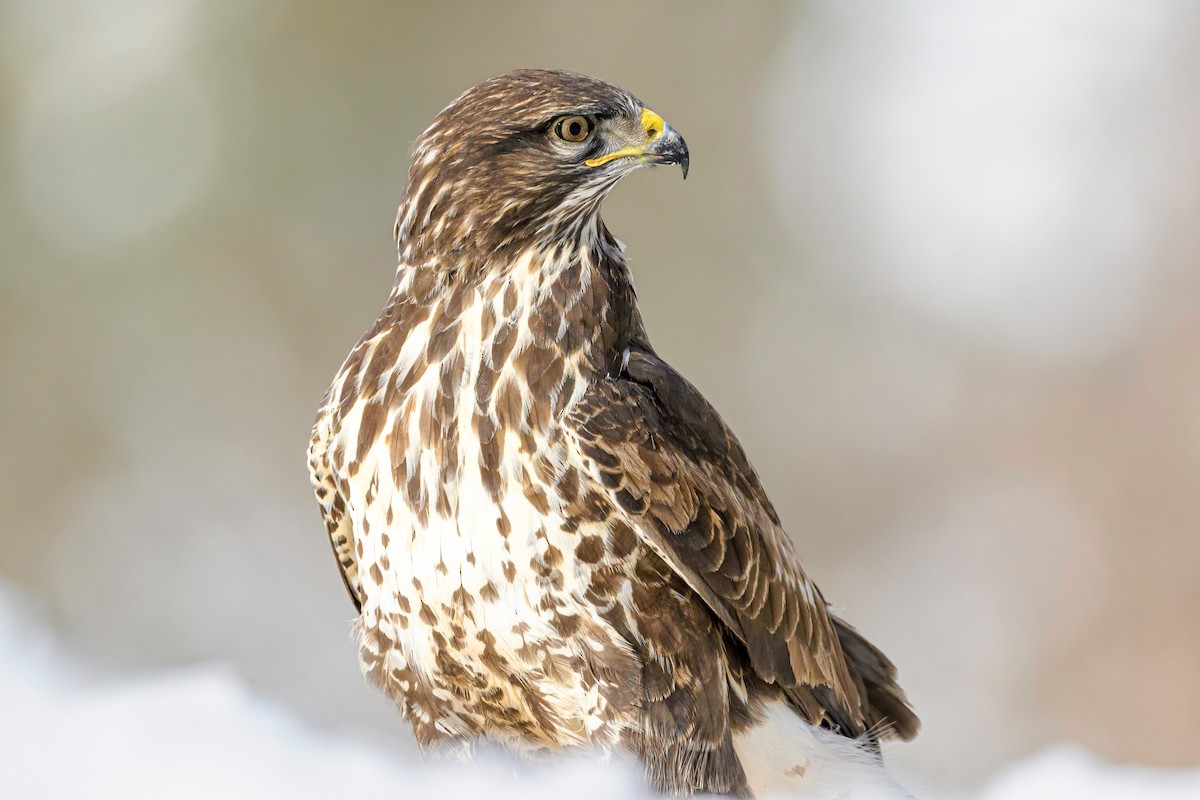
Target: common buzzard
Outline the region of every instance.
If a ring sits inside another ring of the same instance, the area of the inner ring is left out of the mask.
[[[803,569],[774,509],[736,438],[697,390],[654,352],[642,322],[623,248],[599,217],[600,204],[619,180],[647,163],[689,166],[689,151],[681,135],[631,94],[597,79],[561,71],[521,70],[484,81],[452,102],[417,140],[395,227],[400,266],[388,302],[344,362],[322,402],[308,453],[313,482],[344,582],[357,608],[361,668],[400,708],[422,746],[480,736],[536,751],[578,746],[628,750],[641,760],[653,785],[668,794],[725,793],[746,797],[768,788],[802,789],[820,777],[821,751],[832,740],[870,761],[879,736],[912,737],[918,726],[887,658],[833,612]]]

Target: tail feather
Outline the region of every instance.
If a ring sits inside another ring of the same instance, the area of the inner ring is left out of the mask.
[[[860,694],[864,699],[864,721],[869,731],[875,731],[878,738],[897,738],[908,740],[915,736],[920,726],[919,720],[908,704],[908,700],[896,680],[896,668],[887,657],[846,622],[834,616],[833,620],[852,678],[858,685]]]

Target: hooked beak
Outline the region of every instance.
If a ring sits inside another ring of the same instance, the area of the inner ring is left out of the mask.
[[[656,113],[644,108],[641,117],[641,126],[645,139],[642,143],[628,145],[617,150],[595,158],[586,160],[585,164],[591,167],[598,167],[611,161],[623,158],[633,158],[638,162],[658,165],[667,164],[680,164],[684,179],[686,179],[690,163],[688,147],[682,136]]]

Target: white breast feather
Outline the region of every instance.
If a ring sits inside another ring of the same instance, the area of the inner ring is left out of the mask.
[[[549,515],[541,515],[524,493],[528,455],[520,452],[519,436],[505,436],[500,465],[502,488],[499,504],[512,527],[507,540],[497,531],[498,505],[484,486],[479,469],[481,455],[474,424],[474,389],[483,358],[490,358],[491,343],[481,330],[485,302],[502,325],[517,325],[514,357],[533,342],[528,313],[545,289],[545,273],[528,254],[517,261],[504,279],[516,282],[517,306],[506,321],[502,317],[504,291],[485,284],[460,316],[457,349],[466,361],[456,408],[460,466],[457,481],[443,486],[438,453],[420,448],[419,424],[422,405],[435,402],[440,388],[441,364],[430,364],[412,386],[399,408],[389,410],[386,431],[402,416],[407,428],[407,449],[399,476],[405,483],[419,465],[423,502],[430,512],[423,526],[394,483],[390,443],[381,435],[360,458],[361,469],[349,482],[348,510],[361,549],[360,574],[376,565],[385,576],[382,587],[364,579],[363,626],[374,626],[394,645],[383,655],[388,668],[410,668],[425,678],[437,673],[437,652],[431,629],[418,613],[424,603],[446,624],[445,608],[456,608],[455,591],[463,589],[475,598],[474,621],[462,615],[452,621],[466,628],[467,655],[478,658],[484,652],[474,635],[482,628],[496,636],[495,651],[515,664],[520,662],[519,652],[530,639],[553,643],[558,634],[540,606],[545,588],[529,576],[529,563],[553,544],[563,555],[564,592],[574,597],[581,589],[572,556],[580,533],[563,531],[563,519],[552,503]],[[594,689],[584,689],[577,674],[537,688],[567,721],[566,740],[574,734],[581,744],[599,725],[597,713],[603,703]],[[432,325],[428,319],[409,331],[389,380],[404,380],[428,345]],[[350,453],[356,445],[363,407],[360,402],[344,417],[339,434]],[[496,387],[515,380],[527,410],[533,399],[510,363],[500,366]],[[448,493],[451,512],[447,517],[435,511],[440,493]],[[489,602],[479,593],[490,582],[499,595]],[[511,582],[503,572],[508,560],[517,567],[517,578]],[[408,602],[407,629],[396,622],[402,614],[401,598]],[[576,380],[572,402],[582,396],[587,381]],[[568,605],[558,613],[581,613],[586,609]],[[456,733],[452,719],[445,721],[446,733]],[[552,463],[561,463],[562,454],[551,454]],[[540,540],[535,533],[544,527],[547,536]]]

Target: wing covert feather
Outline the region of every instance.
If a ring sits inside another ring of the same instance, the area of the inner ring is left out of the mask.
[[[336,480],[337,473],[331,463],[329,449],[333,438],[334,420],[340,393],[344,380],[338,380],[331,386],[322,405],[312,432],[308,453],[310,477],[344,585],[357,611],[361,611],[363,599],[351,520],[347,514],[345,498]]]
[[[820,591],[807,577],[775,511],[736,438],[696,388],[651,352],[633,351],[620,375],[594,383],[563,423],[620,508],[629,515],[639,535],[697,592],[720,620],[744,643],[753,666],[762,679],[780,686],[812,722],[830,721],[848,735],[859,735],[882,721],[872,702],[880,702],[894,733],[907,737],[916,732],[916,721],[894,681],[894,668],[882,654],[830,613]],[[851,639],[844,648],[841,635]]]

